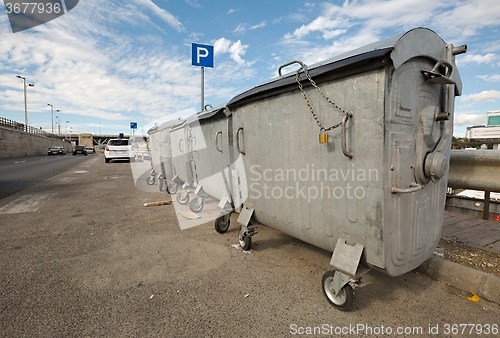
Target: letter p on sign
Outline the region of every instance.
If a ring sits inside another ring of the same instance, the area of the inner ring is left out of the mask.
[[[196,66],[209,67],[213,68],[214,60],[214,46],[196,44],[192,43],[192,65]]]

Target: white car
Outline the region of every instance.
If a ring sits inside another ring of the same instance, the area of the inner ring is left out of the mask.
[[[129,139],[110,139],[106,145],[104,154],[105,158],[105,163],[109,163],[112,160],[128,160],[131,162],[135,161],[135,152],[133,144],[131,143]]]

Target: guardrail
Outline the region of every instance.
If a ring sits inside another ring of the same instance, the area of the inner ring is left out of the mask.
[[[144,161],[149,161],[150,159],[150,152],[146,150],[136,150],[136,159]]]
[[[21,123],[1,117],[0,118],[0,126],[15,130],[23,131],[27,133],[54,138],[60,138],[56,135],[45,131],[44,130],[25,125],[25,124]]]
[[[450,166],[448,178],[448,186],[452,188],[481,190],[485,192],[484,197],[483,219],[489,219],[489,212],[490,192],[500,192],[500,150],[452,150],[450,158]]]

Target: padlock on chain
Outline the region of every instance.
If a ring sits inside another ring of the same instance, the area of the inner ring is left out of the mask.
[[[325,129],[321,128],[320,130],[319,139],[319,143],[322,144],[328,143],[328,135]]]

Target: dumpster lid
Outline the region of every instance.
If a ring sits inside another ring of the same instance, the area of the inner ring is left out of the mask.
[[[395,68],[399,68],[403,63],[412,58],[420,56],[431,58],[437,61],[445,58],[445,48],[447,44],[432,30],[425,28],[416,28],[406,32],[359,48],[333,57],[307,67],[311,77],[339,70],[348,67],[352,67],[356,64],[374,59],[379,59],[389,55]],[[231,106],[247,101],[252,97],[284,87],[296,84],[296,71],[293,71],[259,85],[253,87],[239,94],[229,101],[226,105]],[[454,64],[454,70],[452,74],[453,79],[456,83],[456,95],[460,95],[462,86],[461,80]],[[306,80],[305,74],[302,72],[300,75],[301,80]]]
[[[190,124],[196,121],[202,120],[210,118],[214,116],[218,113],[222,111],[227,107],[226,103],[224,103],[209,110],[205,110],[201,112],[199,112],[195,115],[190,116],[188,119],[188,124]]]
[[[170,129],[170,128],[178,123],[183,119],[179,118],[178,119],[174,119],[166,121],[159,125],[159,130],[162,131],[166,129]]]
[[[148,128],[147,134],[150,135],[153,133],[157,132],[158,130],[158,125],[156,125],[154,126],[149,129]]]
[[[184,127],[186,123],[186,119],[182,119],[182,120],[178,122],[171,127],[171,131],[179,129]]]

